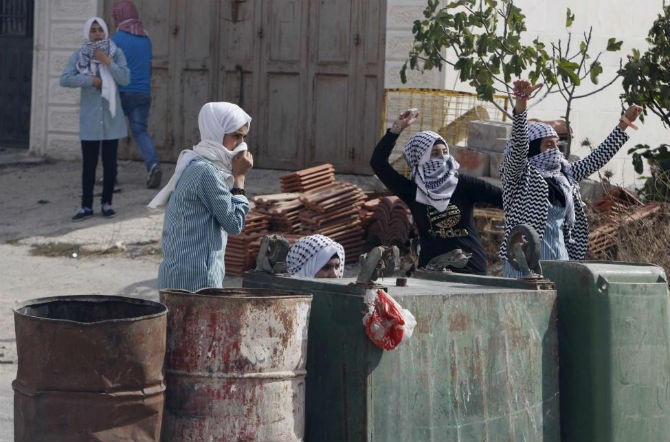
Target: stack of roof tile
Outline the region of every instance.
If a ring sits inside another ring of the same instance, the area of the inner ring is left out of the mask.
[[[366,199],[365,193],[356,185],[346,182],[335,182],[325,188],[304,192],[299,199],[306,208],[300,212],[301,230],[305,235],[319,233],[327,236],[339,243],[345,248],[346,262],[356,262],[363,249],[365,232],[360,219],[360,207]]]
[[[267,234],[267,230],[269,226],[269,221],[268,216],[252,208],[247,215],[244,231],[239,235],[229,235],[225,253],[225,258],[226,274],[233,275],[240,275],[255,266],[256,257],[260,247],[260,241],[263,235]]]
[[[364,205],[364,209],[361,210],[363,222],[371,221],[367,230],[367,241],[369,244],[390,245],[404,244],[408,239],[412,230],[411,213],[406,204],[396,196],[387,196],[368,201]]]
[[[282,192],[304,192],[321,188],[331,185],[335,182],[334,166],[328,162],[322,165],[296,171],[280,177],[280,183]]]
[[[262,195],[252,198],[256,208],[259,212],[267,215],[269,219],[269,227],[271,231],[278,232],[296,232],[300,230],[299,212],[305,208],[299,199],[300,193],[278,193],[280,194]]]

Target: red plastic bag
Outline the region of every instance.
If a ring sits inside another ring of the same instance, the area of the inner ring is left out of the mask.
[[[403,309],[395,300],[382,289],[367,291],[365,300],[368,310],[363,319],[366,334],[377,346],[385,350],[394,350],[402,341],[411,337],[416,321],[413,315],[407,309]]]

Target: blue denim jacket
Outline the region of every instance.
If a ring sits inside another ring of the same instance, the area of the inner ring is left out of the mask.
[[[81,88],[80,105],[80,140],[100,140],[119,139],[127,136],[127,126],[117,87],[116,110],[116,115],[112,118],[108,103],[102,97],[101,90],[93,86],[93,76],[77,72],[76,65],[81,50],[76,50],[69,59],[60,79],[60,85],[64,87]],[[130,72],[127,66],[125,55],[118,47],[113,57],[113,62],[109,67],[111,74],[118,86],[127,85],[130,81]]]

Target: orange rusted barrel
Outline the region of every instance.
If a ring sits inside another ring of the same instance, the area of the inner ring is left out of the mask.
[[[308,325],[312,295],[257,289],[205,289],[194,293],[176,290],[162,290],[159,297],[168,307],[167,346],[165,369],[167,388],[162,440],[178,442],[223,441],[274,441],[291,442],[303,440],[304,428],[305,371]]]
[[[14,316],[18,357],[17,376],[12,385],[14,390],[14,429],[16,442],[39,441],[159,441],[161,430],[165,388],[162,371],[165,352],[167,308],[160,303],[117,296],[65,296],[30,300],[14,308]]]

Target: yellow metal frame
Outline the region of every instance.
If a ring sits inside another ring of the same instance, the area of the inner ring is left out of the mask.
[[[399,150],[415,132],[425,130],[432,130],[442,135],[450,146],[464,146],[467,142],[469,126],[469,122],[475,120],[487,120],[506,121],[508,116],[491,102],[481,100],[473,93],[449,90],[423,88],[385,89],[383,101],[380,136],[382,136],[401,112],[409,108],[418,108],[420,113],[418,121],[400,135],[396,145]],[[398,171],[407,174],[406,166],[397,152],[391,156],[391,162]],[[509,105],[509,97],[502,95],[496,95],[493,100],[503,109],[507,110]]]

